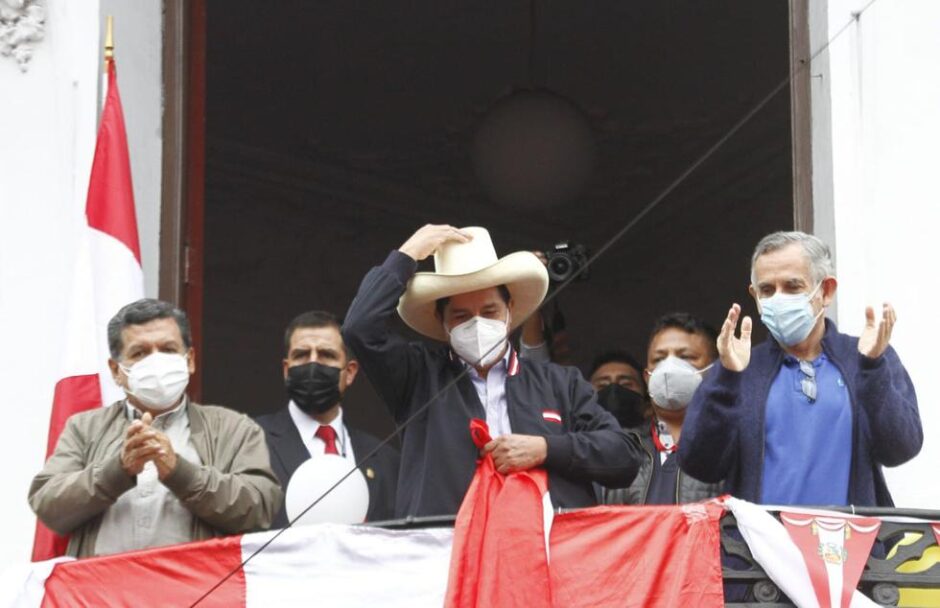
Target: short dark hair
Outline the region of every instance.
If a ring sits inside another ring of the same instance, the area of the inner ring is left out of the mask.
[[[639,363],[638,360],[625,350],[617,349],[603,352],[594,358],[589,369],[588,380],[601,367],[609,363],[624,363],[635,369],[638,373],[640,378],[640,382],[646,387],[645,379],[643,374],[644,366]]]
[[[109,348],[111,356],[114,360],[118,360],[123,349],[123,330],[132,325],[142,325],[154,320],[170,318],[174,319],[180,330],[184,345],[187,349],[192,347],[192,337],[190,325],[186,313],[171,303],[151,298],[144,298],[126,305],[119,310],[110,320],[107,328]]]
[[[650,343],[660,333],[666,329],[675,328],[690,334],[697,334],[706,339],[714,359],[718,357],[717,345],[718,332],[710,325],[699,318],[685,312],[671,312],[660,317],[655,322],[649,338]]]
[[[436,300],[435,305],[436,315],[443,320],[444,310],[451,297],[444,297]],[[505,284],[495,286],[504,302],[504,303],[508,304],[511,299],[511,294],[508,288]]]
[[[296,330],[304,328],[311,328],[332,327],[341,333],[342,320],[332,313],[327,311],[319,310],[312,310],[297,315],[287,326],[284,333],[284,343],[285,355],[289,354],[292,335]],[[353,358],[350,353],[341,336],[341,341],[347,360]]]

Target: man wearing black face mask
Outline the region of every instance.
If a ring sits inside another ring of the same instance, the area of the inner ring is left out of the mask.
[[[339,455],[357,463],[367,482],[370,498],[367,520],[376,521],[392,518],[398,474],[399,453],[387,445],[366,462],[360,461],[380,442],[377,438],[343,423],[342,395],[355,379],[359,369],[357,361],[350,356],[340,334],[340,323],[333,314],[322,311],[310,311],[297,316],[288,326],[285,332],[286,358],[282,361],[286,392],[290,400],[287,406],[275,413],[259,417],[257,421],[265,432],[273,468],[285,490],[294,471],[306,460],[319,454]],[[274,521],[274,527],[285,527],[288,522],[285,510],[281,509]]]
[[[599,404],[616,417],[622,428],[627,429],[641,425],[649,419],[649,407],[646,400],[646,387],[642,374],[643,367],[628,352],[617,350],[600,354],[593,361],[589,375],[590,381],[596,392]]]

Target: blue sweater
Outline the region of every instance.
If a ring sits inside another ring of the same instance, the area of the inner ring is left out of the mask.
[[[705,482],[724,481],[724,492],[760,504],[764,461],[766,404],[771,385],[783,362],[784,352],[774,340],[769,339],[753,349],[748,367],[742,372],[732,372],[717,364],[701,384],[688,408],[679,449],[680,467],[690,475]],[[849,503],[858,506],[894,506],[880,467],[899,465],[913,458],[922,448],[923,434],[914,387],[897,354],[890,346],[880,358],[870,359],[857,351],[858,338],[839,333],[832,321],[826,320],[826,329],[822,344],[823,350],[842,375],[848,387],[852,410],[852,446],[848,498]]]

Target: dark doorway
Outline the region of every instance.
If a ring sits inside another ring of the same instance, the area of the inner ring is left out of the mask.
[[[208,2],[206,74],[206,157],[203,399],[258,415],[286,404],[280,369],[283,327],[296,313],[317,307],[343,314],[365,272],[425,222],[482,225],[490,230],[499,253],[546,248],[567,238],[596,250],[785,77],[789,69],[789,9],[786,0],[591,2],[549,0],[538,4],[534,39],[530,2],[278,2],[259,5],[242,0]],[[790,99],[785,89],[725,146],[597,262],[588,281],[575,283],[560,298],[578,365],[585,366],[596,351],[623,346],[645,361],[645,340],[653,320],[662,313],[684,309],[719,325],[732,300],[745,304],[750,250],[763,233],[793,227]],[[571,201],[549,208],[493,202],[475,174],[469,148],[482,115],[504,94],[531,79],[572,101],[585,114],[596,142],[595,167],[587,184]],[[346,399],[349,420],[380,435],[390,428],[390,421],[363,377]]]

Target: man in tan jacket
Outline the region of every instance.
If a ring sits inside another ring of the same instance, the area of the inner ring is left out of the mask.
[[[39,518],[53,531],[71,536],[66,554],[77,557],[103,555],[268,528],[282,501],[282,491],[271,468],[263,431],[245,415],[217,406],[201,406],[189,400],[184,391],[195,368],[188,320],[184,312],[163,301],[143,299],[123,307],[108,324],[110,366],[114,379],[125,391],[127,399],[70,417],[53,453],[30,486],[29,503]]]

